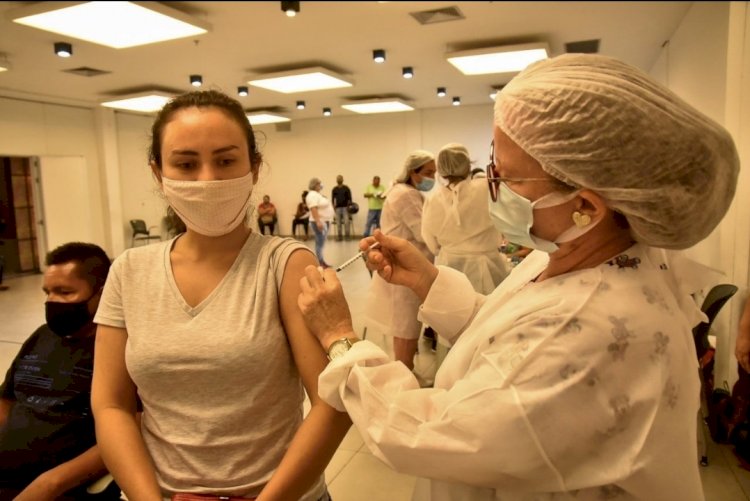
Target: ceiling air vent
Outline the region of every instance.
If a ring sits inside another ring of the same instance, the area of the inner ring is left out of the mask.
[[[110,71],[106,71],[88,67],[80,67],[67,70],[62,71],[80,76],[91,77],[112,73]]]
[[[580,41],[567,43],[566,42],[565,47],[567,53],[598,53],[599,49],[600,39],[595,39],[593,40]]]
[[[464,16],[458,8],[454,6],[444,8],[410,13],[410,15],[423,25],[464,19]]]

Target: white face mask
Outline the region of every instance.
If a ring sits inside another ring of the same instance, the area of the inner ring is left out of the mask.
[[[504,182],[500,182],[497,203],[488,197],[490,205],[490,215],[493,223],[498,230],[510,242],[526,247],[552,253],[558,249],[557,243],[567,242],[581,236],[595,226],[595,223],[581,228],[574,225],[560,234],[557,239],[553,242],[531,235],[530,230],[533,225],[533,210],[558,206],[570,201],[577,195],[578,191],[566,194],[558,192],[553,192],[543,196],[533,203],[510,189]]]
[[[250,202],[250,197],[254,182],[252,170],[247,175],[234,179],[210,181],[189,181],[175,180],[162,177],[162,189],[169,203],[176,213],[185,223],[188,228],[200,234],[208,236],[218,236],[228,234],[244,221]]]

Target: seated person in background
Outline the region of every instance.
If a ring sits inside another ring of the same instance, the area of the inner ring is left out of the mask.
[[[277,221],[276,208],[270,201],[270,197],[268,195],[264,195],[263,199],[263,203],[258,206],[258,211],[259,215],[258,222],[260,233],[265,235],[265,229],[267,226],[270,230],[270,235],[274,234],[276,219]]]
[[[296,238],[296,230],[298,225],[302,225],[304,229],[305,235],[305,240],[309,239],[309,220],[310,212],[306,204],[305,199],[308,193],[308,190],[303,191],[301,196],[302,200],[297,206],[292,226],[292,233]]]
[[[736,340],[735,355],[739,364],[746,372],[750,373],[750,297],[748,297],[743,308],[742,314],[739,322],[737,336]]]
[[[38,328],[23,345],[10,367],[0,390],[0,499],[41,501],[45,500],[120,499],[120,490],[114,482],[96,498],[87,494],[85,484],[107,473],[95,440],[94,421],[90,406],[90,399],[96,326],[92,322],[111,263],[105,252],[96,245],[76,242],[60,246],[47,255],[43,286],[47,299],[45,306],[47,323]]]

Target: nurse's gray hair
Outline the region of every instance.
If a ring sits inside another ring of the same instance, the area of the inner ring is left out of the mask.
[[[465,178],[469,175],[471,167],[471,161],[468,150],[466,147],[458,143],[449,143],[441,148],[438,154],[436,164],[437,170],[440,175],[445,178],[450,177]]]
[[[312,177],[314,178],[311,178],[308,184],[308,189],[316,191],[316,187],[320,184],[321,184],[321,180],[316,177]]]
[[[495,125],[539,163],[544,171],[566,184],[590,189],[604,198],[611,209],[625,216],[634,239],[652,246],[675,249],[688,248],[708,236],[727,212],[735,192],[739,167],[739,158],[732,138],[724,128],[688,104],[671,91],[640,70],[614,58],[589,54],[566,54],[528,66],[497,94],[494,112]]]
[[[406,159],[402,170],[398,177],[395,180],[396,183],[408,183],[410,178],[410,174],[426,164],[434,160],[433,154],[424,150],[416,150],[408,155]]]

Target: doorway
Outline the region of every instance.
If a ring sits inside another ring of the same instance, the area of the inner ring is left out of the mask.
[[[0,264],[3,268],[5,276],[40,272],[40,259],[38,248],[36,224],[37,220],[34,199],[31,159],[24,157],[0,157]]]

